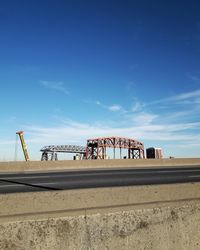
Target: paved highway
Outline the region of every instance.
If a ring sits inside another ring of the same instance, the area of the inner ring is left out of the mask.
[[[166,184],[174,183],[195,182],[200,182],[200,166],[195,168],[191,166],[182,168],[178,167],[174,168],[169,168],[165,167],[159,168],[147,168],[137,169],[133,168],[103,169],[72,170],[48,172],[40,172],[36,173],[32,172],[20,173],[14,173],[10,174],[0,173],[0,193],[30,192],[41,191],[59,190],[72,189],[85,188],[108,187],[120,186],[141,185]]]

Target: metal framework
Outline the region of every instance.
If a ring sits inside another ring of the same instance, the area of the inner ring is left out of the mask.
[[[136,159],[143,158],[145,157],[144,152],[144,147],[143,143],[133,139],[121,137],[102,137],[104,138],[100,138],[88,139],[87,142],[86,155],[86,159],[105,159],[107,158],[106,151],[107,148],[113,148],[114,158],[114,160],[116,156],[115,151],[115,149],[118,148],[120,149],[120,159],[122,158],[122,154],[121,149],[127,149],[128,151],[128,158],[131,159]]]
[[[40,150],[42,153],[41,159],[42,161],[47,160],[45,161],[49,160],[49,156],[50,156],[50,160],[58,160],[57,154],[58,152],[65,153],[73,153],[80,154],[81,157],[79,158],[84,158],[86,154],[86,148],[84,146],[70,145],[48,145],[50,146],[45,146]]]

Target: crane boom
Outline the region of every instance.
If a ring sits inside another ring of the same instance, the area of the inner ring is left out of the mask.
[[[29,157],[26,145],[23,134],[23,131],[19,131],[15,133],[18,134],[20,139],[21,145],[23,150],[24,156],[26,161],[29,161]]]

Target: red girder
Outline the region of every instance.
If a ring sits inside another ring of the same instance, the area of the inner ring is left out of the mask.
[[[106,148],[114,148],[114,159],[115,157],[115,150],[116,148],[120,148],[120,153],[122,149],[128,149],[128,158],[144,158],[144,147],[143,143],[138,141],[134,139],[123,137],[103,137],[99,138],[87,139],[86,159],[105,159],[106,155]]]

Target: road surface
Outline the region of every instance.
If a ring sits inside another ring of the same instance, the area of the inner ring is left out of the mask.
[[[103,169],[72,170],[48,172],[40,172],[36,173],[32,172],[20,173],[0,173],[0,193],[30,192],[41,191],[76,189],[85,188],[108,187],[123,186],[142,185],[165,184],[191,182],[200,182],[200,166],[194,168],[192,166],[183,168],[179,167],[172,168],[162,167],[140,169],[133,168]]]

